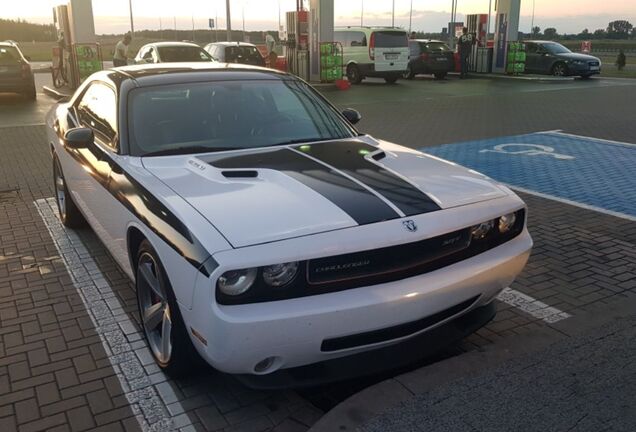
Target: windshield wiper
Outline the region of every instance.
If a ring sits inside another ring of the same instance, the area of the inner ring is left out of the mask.
[[[196,146],[185,146],[181,147],[173,148],[168,149],[160,150],[153,152],[147,153],[143,155],[144,157],[151,156],[179,155],[180,154],[203,153],[207,153],[221,151],[235,150],[239,150],[241,148],[229,147],[218,147]]]

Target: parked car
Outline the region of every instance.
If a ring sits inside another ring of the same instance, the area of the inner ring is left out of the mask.
[[[46,118],[56,198],[61,222],[71,228],[88,221],[121,268],[135,283],[142,327],[157,364],[169,373],[187,372],[197,355],[219,370],[238,375],[246,383],[263,387],[333,380],[400,366],[479,329],[495,316],[494,298],[523,270],[533,244],[526,227],[526,206],[510,189],[482,175],[415,150],[360,134],[353,126],[361,115],[350,108],[340,113],[310,86],[292,75],[259,67],[213,63],[135,65],[98,72],[87,79],[69,100],[54,107]]]
[[[34,75],[28,60],[23,54],[16,43],[12,41],[0,42],[0,92],[13,93],[18,93],[23,95],[30,100],[35,100],[37,95],[35,85]]]
[[[265,60],[256,46],[250,43],[242,42],[217,42],[206,45],[204,49],[210,54],[213,59],[219,62],[228,63],[248,64],[265,67],[266,63]]]
[[[525,69],[527,73],[546,74],[558,76],[566,76],[577,75],[584,78],[588,78],[593,75],[600,74],[602,64],[600,59],[590,55],[578,53],[574,53],[564,46],[558,43],[549,41],[526,41],[526,65]]]
[[[139,50],[134,60],[135,64],[161,63],[184,62],[208,62],[213,61],[212,57],[202,48],[198,45],[194,43],[184,42],[156,42],[144,45]]]
[[[395,83],[404,73],[407,69],[409,58],[409,45],[406,31],[395,28],[373,27],[347,27],[345,28],[336,28],[334,32],[334,40],[341,43],[343,48],[343,71],[351,83],[358,84],[367,77],[377,77],[384,78],[387,83]]]
[[[404,79],[412,79],[418,74],[432,74],[438,79],[443,79],[450,72],[454,70],[454,53],[447,44],[441,41],[433,40],[409,40],[410,58],[407,70],[404,74]]]

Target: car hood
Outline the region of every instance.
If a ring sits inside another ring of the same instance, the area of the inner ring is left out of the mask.
[[[502,197],[508,193],[485,176],[437,158],[400,146],[363,137],[359,139],[310,143],[300,145],[183,156],[143,157],[143,166],[191,205],[219,230],[234,247],[242,247],[411,216]]]
[[[557,54],[556,56],[560,58],[569,60],[590,61],[598,61],[600,60],[596,57],[589,55],[577,53],[563,53],[561,54]]]

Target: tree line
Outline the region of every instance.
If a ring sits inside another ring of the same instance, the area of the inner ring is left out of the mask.
[[[0,19],[0,40],[31,41],[52,41],[56,40],[56,30],[54,25],[37,24],[31,23],[21,19],[14,20],[4,19]]]
[[[540,26],[533,27],[530,36],[535,39],[542,39],[553,40],[557,39],[566,40],[589,40],[608,39],[619,40],[636,39],[636,29],[628,20],[617,20],[609,23],[606,29],[598,29],[592,32],[587,28],[577,34],[560,34],[555,27],[545,28],[542,32]]]

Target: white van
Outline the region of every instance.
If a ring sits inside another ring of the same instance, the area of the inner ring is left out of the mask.
[[[343,64],[344,72],[351,83],[358,84],[366,77],[383,77],[387,83],[394,83],[408,69],[409,55],[409,49],[408,36],[405,30],[392,27],[343,27],[334,29],[334,40],[341,43],[343,47]]]

